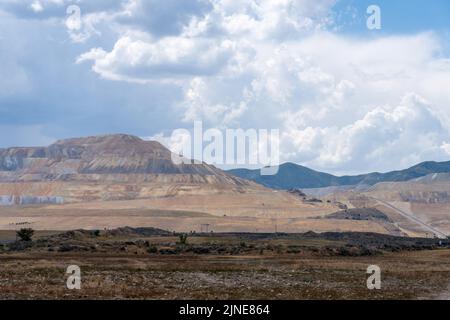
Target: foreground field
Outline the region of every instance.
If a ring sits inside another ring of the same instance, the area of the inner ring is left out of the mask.
[[[241,234],[217,235],[190,235],[186,244],[177,243],[178,237],[168,234],[141,229],[139,236],[131,229],[123,229],[112,233],[94,236],[91,232],[77,231],[58,235],[46,233],[32,245],[25,246],[9,243],[10,249],[0,253],[0,298],[5,299],[231,299],[427,299],[448,298],[450,278],[450,250],[438,247],[431,239],[406,239],[368,234],[331,234],[324,236],[315,234],[293,235],[245,235]],[[367,290],[367,266],[376,264],[382,269],[382,290]],[[67,290],[66,285],[67,275],[66,270],[69,265],[78,265],[81,269],[82,285],[81,290]],[[3,238],[11,238],[11,234],[3,233]]]

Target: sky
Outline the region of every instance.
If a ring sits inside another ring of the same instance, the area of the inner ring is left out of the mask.
[[[450,2],[446,0],[423,1],[417,0],[178,0],[1,0],[0,8],[0,147],[47,145],[62,138],[112,133],[126,133],[170,143],[171,132],[179,128],[191,128],[198,119],[210,128],[279,129],[281,159],[336,174],[350,174],[401,169],[425,160],[450,161]],[[371,4],[380,7],[381,29],[367,29],[367,9]]]

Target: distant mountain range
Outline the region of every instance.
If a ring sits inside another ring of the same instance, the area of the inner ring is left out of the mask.
[[[267,176],[260,176],[260,170],[238,169],[229,170],[227,172],[238,177],[254,181],[267,187],[275,189],[283,189],[285,190],[297,188],[320,188],[334,186],[361,185],[373,185],[380,182],[395,182],[406,181],[428,175],[434,173],[450,173],[450,161],[446,162],[434,162],[430,161],[421,163],[407,169],[382,173],[377,172],[353,176],[343,176],[339,177],[326,173],[313,170],[303,166],[292,163],[287,163],[280,165],[277,175]]]
[[[212,192],[213,185],[219,189],[228,189],[237,190],[261,188],[249,180],[273,189],[290,189],[297,188],[304,189],[347,186],[372,186],[379,182],[399,182],[418,178],[435,173],[450,173],[450,162],[424,162],[407,169],[385,173],[372,173],[354,176],[344,176],[340,177],[317,171],[292,163],[286,163],[280,166],[277,174],[272,176],[260,176],[260,170],[236,169],[225,172],[206,163],[196,164],[173,164],[171,157],[172,153],[158,142],[152,141],[144,141],[137,137],[123,134],[77,138],[61,140],[47,147],[37,147],[0,149],[0,195],[10,196],[14,194],[20,195],[61,196],[65,198],[92,199],[116,198],[119,192],[124,199],[170,192],[177,190],[185,191],[181,185],[192,186]],[[117,189],[120,183],[124,183],[123,190],[117,192],[110,184],[115,184]],[[41,183],[39,192],[31,187],[30,183]],[[101,189],[99,185],[108,188],[108,193]],[[73,188],[74,183],[84,186]],[[44,182],[52,186],[44,188]],[[96,191],[91,190],[95,184]],[[144,186],[151,183],[152,187]]]

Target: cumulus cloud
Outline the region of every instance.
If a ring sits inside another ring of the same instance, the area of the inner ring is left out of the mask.
[[[118,18],[126,14],[123,0],[98,0],[94,1],[88,0],[5,0],[0,3],[0,12],[4,12],[12,15],[20,19],[43,21],[43,23],[51,21],[55,26],[66,29],[70,39],[76,43],[82,43],[94,36],[101,36],[100,30],[106,25],[112,26]]]
[[[223,34],[241,37],[245,37],[250,35],[256,39],[279,39],[296,38],[308,31],[323,29],[332,23],[331,16],[329,10],[335,4],[336,0],[318,0],[313,2],[308,0],[284,0],[262,1],[252,0],[248,1],[242,0],[233,1],[227,0],[210,0],[214,8],[202,19],[193,19],[185,31],[186,34],[194,35],[201,34]]]
[[[445,154],[442,149],[444,140],[448,138],[449,134],[442,124],[439,118],[430,108],[427,102],[419,96],[411,93],[406,95],[398,105],[392,106],[378,107],[368,112],[360,119],[351,124],[341,127],[309,127],[302,130],[285,132],[285,141],[291,141],[287,148],[293,150],[297,150],[301,153],[306,153],[308,160],[323,168],[336,168],[345,164],[345,168],[350,168],[357,172],[363,170],[379,168],[386,169],[394,167],[404,167],[414,163],[428,159],[445,159]]]
[[[441,70],[450,71],[438,55],[441,42],[432,34],[421,34],[414,36],[387,37],[375,40],[352,39],[327,33],[321,33],[298,41],[284,42],[282,46],[270,47],[253,43],[256,55],[250,58],[241,55],[245,68],[234,73],[224,73],[220,79],[196,80],[185,89],[185,120],[202,119],[219,126],[240,124],[266,128],[280,128],[284,138],[281,148],[283,160],[302,163],[317,168],[334,172],[358,172],[370,170],[386,170],[403,167],[428,159],[447,160],[441,146],[449,137],[447,99],[443,99],[442,94],[429,94],[430,90],[442,90],[450,82]],[[440,65],[440,71],[436,71],[436,65]]]
[[[134,123],[143,121],[157,104],[163,105],[167,123],[152,119],[148,120],[148,127],[166,132],[181,126],[190,128],[195,120],[203,120],[207,127],[280,129],[282,159],[333,172],[345,173],[389,169],[408,166],[423,160],[446,160],[450,149],[450,90],[450,62],[444,51],[445,44],[438,34],[431,32],[406,35],[368,34],[364,37],[339,34],[333,11],[336,0],[182,0],[154,1],[134,0],[98,1],[76,0],[34,0],[26,1],[4,0],[0,9],[23,19],[58,19],[67,26],[65,7],[76,3],[81,9],[81,25],[70,24],[69,37],[79,45],[71,59],[77,62],[73,68],[90,75],[85,77],[97,85],[85,87],[94,88],[110,86],[118,90],[99,113],[110,111],[110,104],[124,105],[136,112]],[[11,79],[31,88],[29,71],[12,61],[10,65],[21,71]],[[146,92],[144,102],[132,95],[130,88]],[[0,86],[0,94],[17,93],[21,90]],[[164,136],[152,131],[149,135],[163,140]],[[4,79],[0,70],[0,84],[8,82]],[[108,29],[108,37],[103,36]]]
[[[250,56],[246,51],[257,49],[250,42],[270,39],[279,41],[285,38],[296,38],[303,32],[323,29],[329,21],[328,11],[335,1],[331,0],[321,0],[313,5],[307,0],[244,1],[212,0],[187,0],[180,6],[179,1],[167,1],[156,6],[154,1],[129,0],[114,17],[113,21],[124,24],[126,28],[121,28],[122,32],[113,49],[109,52],[103,48],[96,48],[80,56],[77,61],[93,60],[93,70],[108,79],[144,82],[158,76],[162,78],[172,78],[178,75],[200,76],[214,74],[226,65],[232,49],[236,49],[234,53],[235,62],[242,62],[233,67],[238,68],[249,61],[242,61],[242,55]]]
[[[114,12],[120,10],[123,4],[123,0],[94,0],[96,1],[88,0],[3,0],[0,4],[0,10],[11,13],[20,18],[46,19],[53,18],[59,18],[63,19],[66,13],[66,8],[71,5],[76,5],[80,7],[84,13],[105,12]]]
[[[121,14],[116,17],[117,22],[124,25],[147,32],[156,37],[169,36],[176,36],[180,34],[185,26],[193,19],[202,19],[206,13],[210,11],[212,7],[211,2],[207,0],[166,0],[162,2],[158,0],[131,0],[125,2]]]
[[[36,12],[40,12],[44,10],[44,9],[40,1],[37,0],[33,2],[30,6],[32,10]]]
[[[125,80],[143,82],[157,78],[176,78],[182,76],[198,76],[216,74],[226,63],[231,55],[232,43],[228,41],[215,41],[208,39],[194,38],[166,37],[159,40],[153,41],[141,33],[135,33],[121,37],[117,42],[112,51],[108,53],[99,47],[81,55],[77,60],[78,63],[90,60],[94,61],[93,70],[105,78],[113,80]]]
[[[441,146],[441,149],[445,151],[444,152],[448,155],[450,155],[450,143],[444,142],[443,142]]]
[[[335,2],[323,0],[313,3],[305,0],[245,1],[210,0],[210,10],[183,16],[177,25],[178,35],[162,36],[150,28],[122,35],[111,51],[95,48],[79,57],[78,62],[93,61],[92,69],[106,79],[140,82],[178,80],[174,83],[182,88],[185,97],[173,107],[181,111],[180,118],[187,124],[202,119],[207,125],[222,128],[233,126],[280,129],[285,138],[281,146],[283,160],[303,163],[317,168],[334,171],[383,170],[393,165],[385,160],[393,158],[396,165],[407,165],[433,157],[443,159],[449,128],[447,104],[450,98],[439,94],[444,83],[450,84],[450,65],[439,56],[443,41],[433,33],[424,33],[408,36],[384,36],[373,38],[353,38],[326,31],[327,27],[333,24],[330,11]],[[140,7],[143,3],[130,1],[130,7]],[[408,140],[421,141],[420,145],[408,143]]]

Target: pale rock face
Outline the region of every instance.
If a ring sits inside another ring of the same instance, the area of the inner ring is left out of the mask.
[[[0,206],[26,205],[52,204],[64,204],[64,198],[60,197],[44,196],[18,196],[20,197],[12,196],[0,196]]]
[[[14,196],[0,196],[0,206],[9,206],[14,205]]]
[[[440,204],[446,204],[450,203],[450,173],[434,173],[419,178],[403,182],[385,182],[377,184],[367,190],[367,193],[379,198],[391,201],[401,201],[413,203]]]

